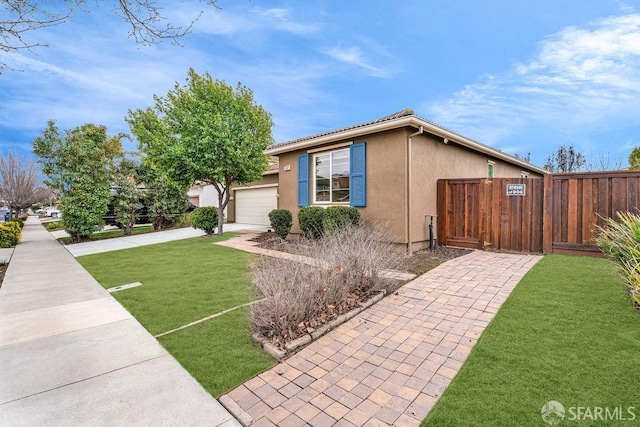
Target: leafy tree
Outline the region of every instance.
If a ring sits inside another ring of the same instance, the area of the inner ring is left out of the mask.
[[[34,140],[33,148],[44,173],[48,179],[44,181],[59,196],[65,230],[71,235],[74,241],[80,241],[99,229],[111,198],[110,187],[114,170],[114,159],[122,154],[121,135],[108,136],[106,127],[90,124],[86,124],[61,134],[54,121],[49,121],[46,129]]]
[[[179,217],[184,214],[188,207],[188,200],[185,186],[176,183],[170,180],[167,176],[160,173],[147,165],[143,164],[140,170],[141,181],[145,186],[144,200],[148,210],[149,217],[153,224],[155,230],[160,230],[172,224]]]
[[[120,161],[118,165],[113,184],[115,192],[113,199],[115,218],[117,223],[121,224],[125,235],[130,235],[135,224],[144,206],[141,201],[144,196],[144,192],[140,185],[140,181],[137,169],[137,165],[132,161],[125,158]]]
[[[201,76],[190,68],[185,87],[178,84],[164,97],[155,96],[155,107],[144,110],[129,111],[127,120],[138,139],[141,151],[147,155],[145,161],[157,170],[163,170],[171,181],[187,186],[200,182],[213,185],[217,189],[219,210],[218,235],[223,233],[223,212],[229,201],[229,189],[232,183],[242,184],[260,179],[269,162],[263,152],[272,141],[271,129],[273,124],[270,115],[260,106],[254,102],[252,91],[239,83],[235,89],[221,81],[215,80],[207,73]]]
[[[557,172],[561,173],[576,172],[582,169],[586,164],[586,160],[583,154],[575,150],[575,148],[571,145],[568,146],[562,145],[553,153],[547,158],[544,168],[551,172]]]
[[[11,210],[18,212],[31,206],[31,205],[44,199],[48,196],[46,189],[39,187],[39,169],[36,163],[29,159],[25,159],[11,152],[6,156],[0,156],[0,198],[9,206]]]
[[[640,147],[635,147],[631,152],[628,159],[631,171],[632,170],[640,170]]]
[[[78,11],[86,10],[86,0],[62,0],[58,1],[30,0],[1,0],[0,5],[0,50],[7,52],[25,50],[48,45],[29,41],[26,36],[33,31],[41,28],[55,26],[66,22]],[[202,11],[188,25],[184,26],[167,23],[167,19],[163,16],[162,9],[155,0],[113,0],[105,2],[100,0],[93,0],[96,5],[107,3],[112,3],[112,11],[129,24],[129,36],[133,37],[137,43],[146,44],[156,43],[165,39],[176,42],[189,33],[193,25],[202,15]],[[217,0],[198,0],[203,3],[216,7]],[[0,70],[4,65],[0,63]]]

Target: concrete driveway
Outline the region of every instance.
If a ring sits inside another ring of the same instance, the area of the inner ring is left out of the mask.
[[[189,227],[185,228],[122,237],[68,245],[63,246],[75,257],[136,247],[168,242],[202,236],[206,233],[200,230]],[[242,224],[230,223],[224,225],[223,232],[231,232],[245,230],[265,230],[269,227],[262,225]]]

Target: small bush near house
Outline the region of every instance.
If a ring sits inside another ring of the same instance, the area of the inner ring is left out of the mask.
[[[311,239],[318,239],[322,237],[323,233],[323,221],[325,209],[321,207],[307,206],[300,209],[298,213],[299,225],[304,236]]]
[[[0,247],[4,248],[13,247],[20,241],[21,237],[21,229],[18,223],[13,221],[7,221],[7,222],[0,224]]]
[[[640,310],[640,216],[629,212],[625,213],[618,213],[618,221],[606,217],[604,226],[598,228],[596,234],[596,243],[603,251],[617,266],[627,284],[629,294],[636,308]]]
[[[359,225],[360,219],[360,214],[356,208],[347,206],[330,206],[325,211],[323,218],[323,228],[324,232],[335,232],[346,227]]]
[[[291,211],[284,209],[274,209],[269,213],[269,217],[271,225],[275,232],[280,238],[284,240],[289,233],[292,226],[293,221]]]
[[[217,207],[210,206],[212,207],[198,207],[191,213],[190,217],[193,228],[200,229],[204,230],[208,235],[212,235],[218,225],[218,211]]]
[[[372,295],[392,285],[392,281],[380,275],[382,269],[396,269],[402,261],[402,256],[388,241],[380,230],[361,226],[345,228],[315,241],[310,246],[308,242],[291,242],[305,246],[291,252],[303,254],[318,261],[317,265],[309,265],[280,258],[266,257],[252,267],[253,283],[266,298],[252,306],[252,325],[254,332],[271,339],[274,344],[284,347],[285,343],[312,330],[343,313],[350,311]]]

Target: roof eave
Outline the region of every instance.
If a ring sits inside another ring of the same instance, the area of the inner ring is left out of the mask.
[[[325,144],[343,140],[354,139],[363,135],[391,130],[404,127],[409,126],[419,129],[421,126],[430,133],[441,137],[458,144],[519,166],[527,170],[534,171],[543,175],[548,174],[546,170],[490,147],[472,140],[460,135],[442,128],[417,116],[412,115],[377,123],[320,136],[288,145],[276,146],[263,152],[267,155],[276,156],[288,152],[305,149]]]
[[[477,142],[455,133],[439,127],[429,122],[416,117],[414,117],[419,124],[421,126],[430,133],[447,139],[452,142],[459,144],[480,152],[487,154],[491,156],[519,166],[525,169],[539,173],[543,175],[550,173],[546,170],[541,168],[498,150]]]
[[[364,134],[374,133],[403,127],[411,124],[413,117],[408,116],[396,119],[355,128],[324,135],[295,143],[286,145],[278,146],[268,149],[264,153],[267,155],[277,155],[288,152],[308,148],[327,143],[348,139],[355,138]]]

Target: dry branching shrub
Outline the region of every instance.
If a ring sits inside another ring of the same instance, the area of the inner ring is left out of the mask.
[[[254,332],[271,339],[273,343],[282,347],[284,343],[311,331],[335,317],[352,309],[372,295],[386,288],[392,282],[379,274],[382,270],[399,268],[404,256],[392,245],[381,227],[358,226],[347,227],[316,240],[299,239],[291,243],[290,252],[317,260],[310,264],[265,256],[252,267],[253,283],[266,298],[252,306],[252,323]]]

